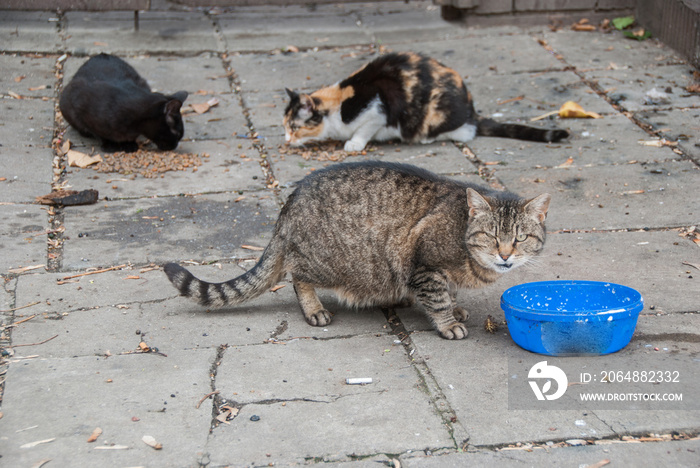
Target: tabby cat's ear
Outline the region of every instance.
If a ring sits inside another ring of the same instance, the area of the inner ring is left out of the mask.
[[[467,201],[469,208],[469,217],[472,218],[480,214],[490,212],[492,208],[488,201],[480,194],[475,190],[467,187]]]
[[[525,206],[525,210],[532,215],[541,222],[545,221],[551,198],[551,194],[545,193],[534,198],[528,202]]]

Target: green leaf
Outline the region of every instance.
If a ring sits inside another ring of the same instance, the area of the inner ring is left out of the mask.
[[[648,30],[644,30],[643,34],[639,34],[638,32],[628,31],[622,31],[625,36],[629,38],[639,40],[637,41],[642,41],[647,39],[651,37],[652,33]]]
[[[633,16],[629,16],[625,17],[619,17],[612,20],[612,23],[615,28],[619,30],[622,30],[629,27],[633,24],[634,24],[635,20]]]

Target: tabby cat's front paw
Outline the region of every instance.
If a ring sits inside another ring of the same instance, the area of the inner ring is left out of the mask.
[[[344,146],[344,150],[348,152],[353,152],[362,151],[365,147],[366,145],[367,144],[359,141],[349,140],[345,142]]]
[[[461,307],[458,306],[453,309],[453,314],[456,320],[460,322],[464,322],[468,319],[470,315],[468,311]]]
[[[438,331],[441,337],[446,339],[453,340],[457,340],[466,338],[468,334],[468,331],[466,327],[463,323],[456,322]]]
[[[306,318],[307,323],[313,326],[325,326],[331,323],[332,317],[331,313],[325,309],[322,309],[317,312],[309,315],[305,315],[305,320]]]

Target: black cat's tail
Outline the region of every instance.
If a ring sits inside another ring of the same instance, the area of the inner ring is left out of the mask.
[[[282,241],[275,235],[263,253],[257,264],[249,271],[233,279],[220,283],[211,283],[203,281],[197,278],[185,268],[175,263],[169,263],[164,266],[164,271],[171,282],[182,296],[188,297],[193,299],[203,306],[218,308],[223,306],[239,304],[250,300],[262,294],[284,277],[284,255]]]
[[[507,123],[502,123],[486,118],[480,118],[477,123],[477,135],[510,138],[532,141],[543,142],[556,142],[568,138],[570,134],[567,130],[538,128],[519,124]]]

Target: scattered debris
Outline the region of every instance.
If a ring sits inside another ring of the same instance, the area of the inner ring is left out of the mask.
[[[201,405],[206,399],[211,397],[220,393],[220,392],[218,389],[207,394],[197,403],[196,408],[198,410]]]
[[[670,103],[669,95],[664,91],[660,90],[656,88],[652,88],[652,89],[646,92],[643,100],[643,104],[648,105],[666,105]]]
[[[203,103],[199,103],[191,104],[183,108],[181,112],[184,115],[191,113],[195,113],[200,115],[209,111],[213,107],[217,106],[220,101],[216,98],[210,98],[207,102]]]
[[[239,409],[228,405],[224,405],[219,408],[220,414],[215,418],[220,422],[230,424],[230,420],[234,419],[239,413]]]
[[[676,147],[678,144],[678,142],[669,141],[669,140],[663,138],[656,140],[639,140],[638,143],[643,146],[660,147]]]
[[[98,154],[93,156],[80,152],[71,149],[67,151],[66,156],[68,165],[74,167],[85,168],[92,165],[103,161],[102,157]]]
[[[69,206],[93,204],[96,203],[99,197],[99,192],[94,189],[89,189],[81,191],[69,190],[60,190],[52,192],[49,194],[37,197],[35,201],[40,204],[47,205],[56,205]]]
[[[14,348],[18,347],[31,346],[40,345],[52,340],[59,336],[58,334],[40,342],[24,344],[12,345],[6,346],[6,348]]]
[[[679,237],[685,237],[689,239],[697,245],[700,246],[700,230],[698,230],[696,226],[691,226],[687,228],[681,228],[679,231]]]
[[[52,459],[46,458],[47,459],[43,459],[35,463],[31,468],[40,468],[51,461],[52,461]]]
[[[346,380],[346,384],[349,385],[363,385],[370,384],[374,381],[373,380],[372,378],[347,378]]]
[[[495,333],[498,329],[499,326],[495,319],[490,315],[488,315],[485,321],[484,326],[485,330],[490,333]]]
[[[90,271],[74,275],[64,277],[58,282],[80,277],[102,273],[120,269],[125,268],[128,264],[124,264],[115,266],[103,269]]]
[[[13,308],[5,310],[0,310],[0,313],[11,312],[30,307],[38,304],[42,302],[41,301],[37,301],[23,306]],[[24,321],[29,320],[29,318],[23,320],[12,325],[11,326],[18,324]],[[34,317],[33,315],[32,318]]]
[[[594,25],[590,24],[589,20],[584,18],[585,19],[582,19],[576,23],[575,23],[570,27],[575,31],[595,31],[596,27]]]
[[[242,245],[241,244],[241,248],[249,250],[259,251],[263,251],[266,250],[262,247],[255,246],[249,245],[244,245],[246,244]]]
[[[51,439],[46,439],[28,443],[21,445],[20,448],[32,448],[39,445],[48,443],[52,442],[56,440],[56,438],[49,438]]]
[[[270,289],[269,291],[271,292],[275,292],[287,286],[283,284],[279,284],[271,288]]]
[[[103,161],[91,166],[96,171],[102,173],[116,173],[135,176],[139,174],[146,178],[152,178],[161,177],[165,172],[174,171],[184,171],[191,169],[194,173],[203,163],[203,159],[210,158],[208,153],[195,154],[191,153],[180,153],[172,151],[152,151],[140,149],[131,153],[119,152],[102,155]]]
[[[35,270],[40,268],[44,268],[46,265],[42,264],[40,265],[36,265],[24,267],[17,268],[8,270],[9,273],[14,274],[20,274],[29,271]]]
[[[162,444],[158,443],[155,438],[149,435],[145,435],[142,437],[142,441],[147,445],[148,445],[156,450],[160,450],[163,448]]]
[[[96,428],[88,439],[87,442],[90,443],[95,442],[99,437],[102,433],[102,429],[98,427],[99,428]]]
[[[503,105],[508,103],[520,101],[524,99],[526,97],[523,95],[516,97],[499,101],[496,102],[497,105]]]
[[[602,118],[599,114],[589,111],[585,111],[582,106],[577,103],[573,101],[566,101],[561,107],[558,112],[559,116],[562,118],[592,118],[597,119]]]
[[[125,445],[108,445],[106,446],[98,446],[94,447],[94,449],[99,450],[121,450],[130,449],[130,447]]]

